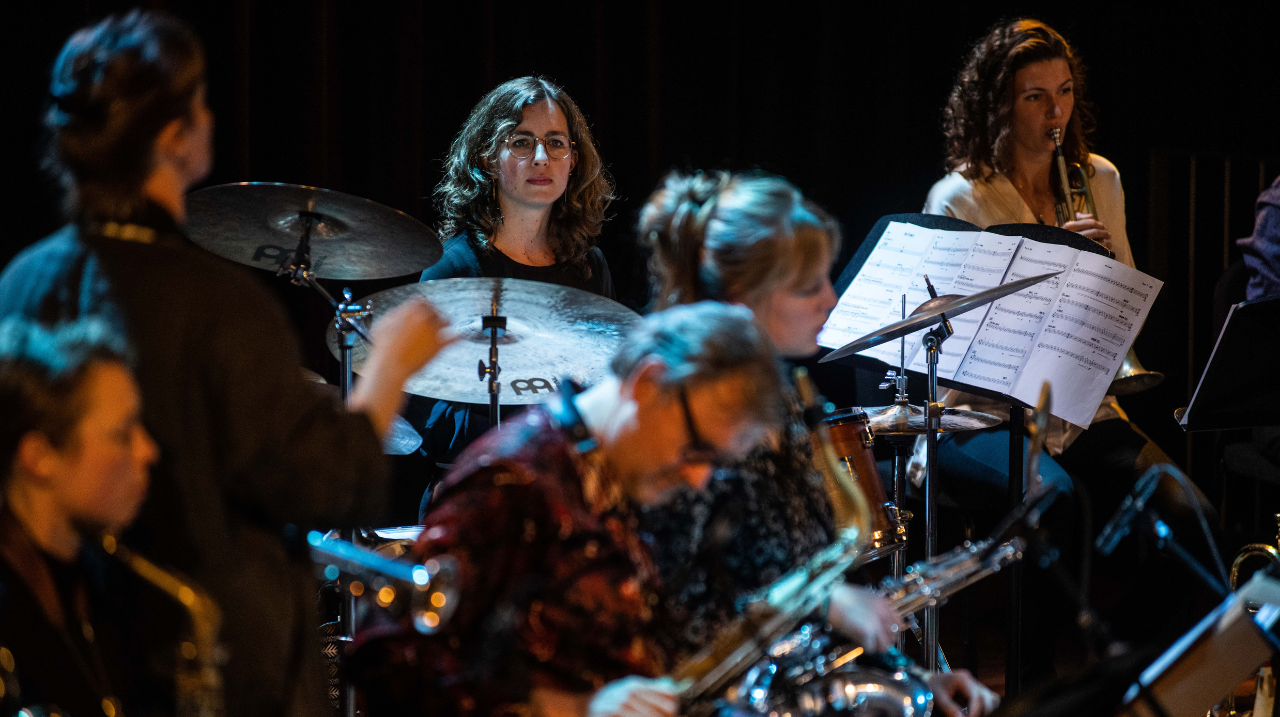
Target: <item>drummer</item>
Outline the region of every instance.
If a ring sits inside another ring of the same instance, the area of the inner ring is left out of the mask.
[[[676,173],[670,174],[641,211],[638,235],[652,246],[658,308],[712,299],[748,306],[781,360],[802,358],[818,352],[817,336],[837,300],[828,275],[841,239],[837,222],[784,179],[763,174]],[[821,474],[815,468],[811,441],[793,385],[786,387],[789,420],[777,445],[760,445],[742,460],[723,466],[705,491],[678,491],[671,500],[643,512],[641,525],[663,581],[665,622],[659,635],[667,649],[678,655],[694,653],[739,613],[743,600],[806,561],[836,538],[831,505]],[[891,648],[900,623],[885,599],[869,591],[844,584],[822,609],[830,625],[872,652]],[[964,670],[933,676],[931,686],[945,714],[959,714],[956,702],[967,703],[970,715],[985,714],[999,699]]]
[[[374,328],[375,347],[346,411],[309,388],[300,377],[297,342],[279,305],[254,278],[197,248],[184,234],[185,192],[211,171],[213,117],[205,102],[205,69],[202,45],[188,26],[167,14],[134,11],[79,30],[67,41],[54,65],[45,123],[49,139],[46,161],[67,188],[68,225],[19,254],[0,277],[2,311],[50,323],[97,315],[117,326],[137,352],[144,423],[161,449],[149,496],[125,542],[152,561],[188,574],[215,596],[225,616],[222,639],[229,656],[224,668],[228,715],[320,714],[328,711],[314,606],[316,587],[311,565],[289,549],[289,539],[311,526],[355,525],[378,516],[388,482],[380,441],[401,403],[403,382],[451,341],[445,323],[428,303],[414,302],[386,314]],[[170,644],[155,662],[173,664]]]
[[[607,262],[596,243],[613,197],[613,185],[597,151],[588,123],[572,98],[560,87],[541,77],[522,77],[502,83],[478,102],[454,140],[445,161],[445,176],[434,192],[441,219],[440,234],[446,238],[443,257],[420,276],[422,281],[467,277],[499,277],[546,282],[577,288],[614,299],[614,290]],[[490,427],[487,406],[412,398],[406,415],[424,434],[423,452],[443,471],[466,446]]]

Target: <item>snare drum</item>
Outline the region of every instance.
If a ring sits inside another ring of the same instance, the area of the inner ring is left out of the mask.
[[[835,451],[872,508],[872,537],[867,549],[867,560],[873,560],[888,555],[894,551],[905,548],[906,527],[899,519],[897,507],[887,499],[883,483],[873,453],[873,436],[868,426],[868,416],[859,406],[840,410],[825,419],[830,439]]]

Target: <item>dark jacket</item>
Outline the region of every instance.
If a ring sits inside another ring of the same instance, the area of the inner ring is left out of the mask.
[[[302,694],[301,712],[317,715],[326,709],[315,622],[315,583],[304,551],[291,554],[283,535],[299,535],[312,526],[357,525],[376,516],[385,499],[387,472],[379,441],[366,416],[347,413],[303,384],[296,341],[278,304],[251,275],[195,247],[161,208],[152,204],[129,225],[69,225],[24,251],[0,274],[0,314],[23,315],[50,322],[97,313],[118,322],[135,348],[146,426],[161,448],[148,499],[124,540],[140,554],[198,580],[220,603],[224,612],[223,640],[231,656],[225,671],[228,715],[280,715]]]

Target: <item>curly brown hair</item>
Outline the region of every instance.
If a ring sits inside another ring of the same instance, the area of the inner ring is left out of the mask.
[[[613,183],[601,160],[587,122],[573,99],[559,86],[543,78],[530,76],[507,81],[488,93],[473,109],[451,146],[445,161],[445,176],[434,191],[437,208],[441,215],[440,234],[447,238],[467,230],[481,247],[488,247],[503,218],[496,194],[496,174],[487,166],[497,159],[502,144],[521,121],[524,108],[537,102],[551,101],[564,113],[578,159],[564,193],[553,205],[548,228],[550,247],[557,262],[570,262],[589,272],[586,257],[596,245],[596,240],[606,219],[606,209],[614,197]]]
[[[841,237],[838,223],[784,178],[760,173],[697,172],[689,174],[676,171],[669,174],[641,210],[637,234],[654,249],[650,267],[656,281],[655,302],[657,309],[705,300],[742,302],[750,306],[770,291],[810,274],[825,256],[828,263],[838,254]]]
[[[1029,18],[1000,22],[974,45],[950,95],[944,114],[943,125],[946,143],[946,164],[948,171],[963,171],[968,179],[984,180],[1010,169],[1011,119],[1014,96],[1013,81],[1017,71],[1033,63],[1055,59],[1066,59],[1073,79],[1074,109],[1062,139],[1063,153],[1068,162],[1078,163],[1092,174],[1088,137],[1093,128],[1091,108],[1085,98],[1085,74],[1083,64],[1062,35],[1044,23]]]

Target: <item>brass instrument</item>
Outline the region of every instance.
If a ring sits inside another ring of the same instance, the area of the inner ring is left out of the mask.
[[[1117,396],[1135,394],[1150,389],[1161,383],[1164,379],[1164,373],[1146,370],[1139,361],[1131,346],[1107,391],[1108,394]]]
[[[175,599],[185,610],[190,621],[191,632],[188,639],[180,643],[175,674],[176,698],[176,714],[182,717],[220,717],[224,714],[223,687],[220,666],[223,656],[217,640],[222,620],[220,607],[200,586],[160,567],[120,545],[113,535],[105,535],[101,541],[102,547],[109,554],[113,555],[140,577]]]
[[[857,564],[870,534],[871,514],[866,497],[843,470],[821,418],[832,409],[818,396],[806,369],[799,367],[794,372],[797,387],[809,415],[818,414],[811,428],[815,445],[815,463],[822,474],[832,505],[838,537],[833,543],[817,553],[804,565],[784,575],[762,592],[761,597],[747,606],[742,617],[724,629],[708,647],[677,666],[670,676],[682,685],[681,698],[687,704],[715,695],[733,679],[758,661],[772,645],[790,633],[828,600],[833,590],[844,581],[845,572]]]
[[[1233,562],[1229,577],[1231,590],[1237,589],[1240,568],[1247,559],[1255,557],[1263,558],[1273,565],[1280,565],[1280,518],[1280,514],[1276,514],[1277,529],[1276,545],[1262,543],[1248,544],[1241,549]]]
[[[737,713],[791,715],[891,715],[903,717],[925,717],[933,711],[933,697],[925,672],[896,651],[876,656],[871,666],[855,662],[865,650],[840,645],[840,639],[819,625],[805,624],[768,647],[767,653],[724,693],[723,699]],[[1020,559],[1025,545],[1019,537],[992,549],[989,541],[966,543],[945,554],[908,567],[902,579],[886,578],[879,589],[903,620],[923,608],[940,605],[958,591]]]
[[[1076,218],[1077,197],[1082,197],[1085,211],[1096,219],[1097,213],[1086,168],[1077,163],[1068,164],[1063,154],[1061,145],[1062,129],[1054,128],[1051,132],[1055,146],[1056,162],[1063,200],[1055,204],[1056,215],[1059,227]],[[1072,187],[1071,173],[1078,174],[1080,188]]]
[[[1055,203],[1056,218],[1059,226],[1074,220],[1079,197],[1083,197],[1083,209],[1096,220],[1098,215],[1092,192],[1087,169],[1077,163],[1067,163],[1061,147],[1062,129],[1054,128],[1051,133],[1055,146],[1057,172],[1063,201]],[[1131,346],[1107,391],[1109,395],[1130,395],[1153,388],[1164,380],[1164,373],[1145,370]],[[1078,177],[1079,188],[1072,186],[1072,175]]]
[[[369,593],[378,607],[397,615],[407,613],[415,630],[424,635],[434,634],[451,617],[459,603],[457,577],[459,567],[456,558],[448,555],[437,556],[420,565],[389,558],[336,537],[327,536],[317,531],[309,531],[307,538],[313,560],[319,565],[325,565],[325,577],[333,581],[342,571],[369,580]],[[363,594],[366,586],[360,584],[359,592],[350,584],[345,587],[352,595]]]

